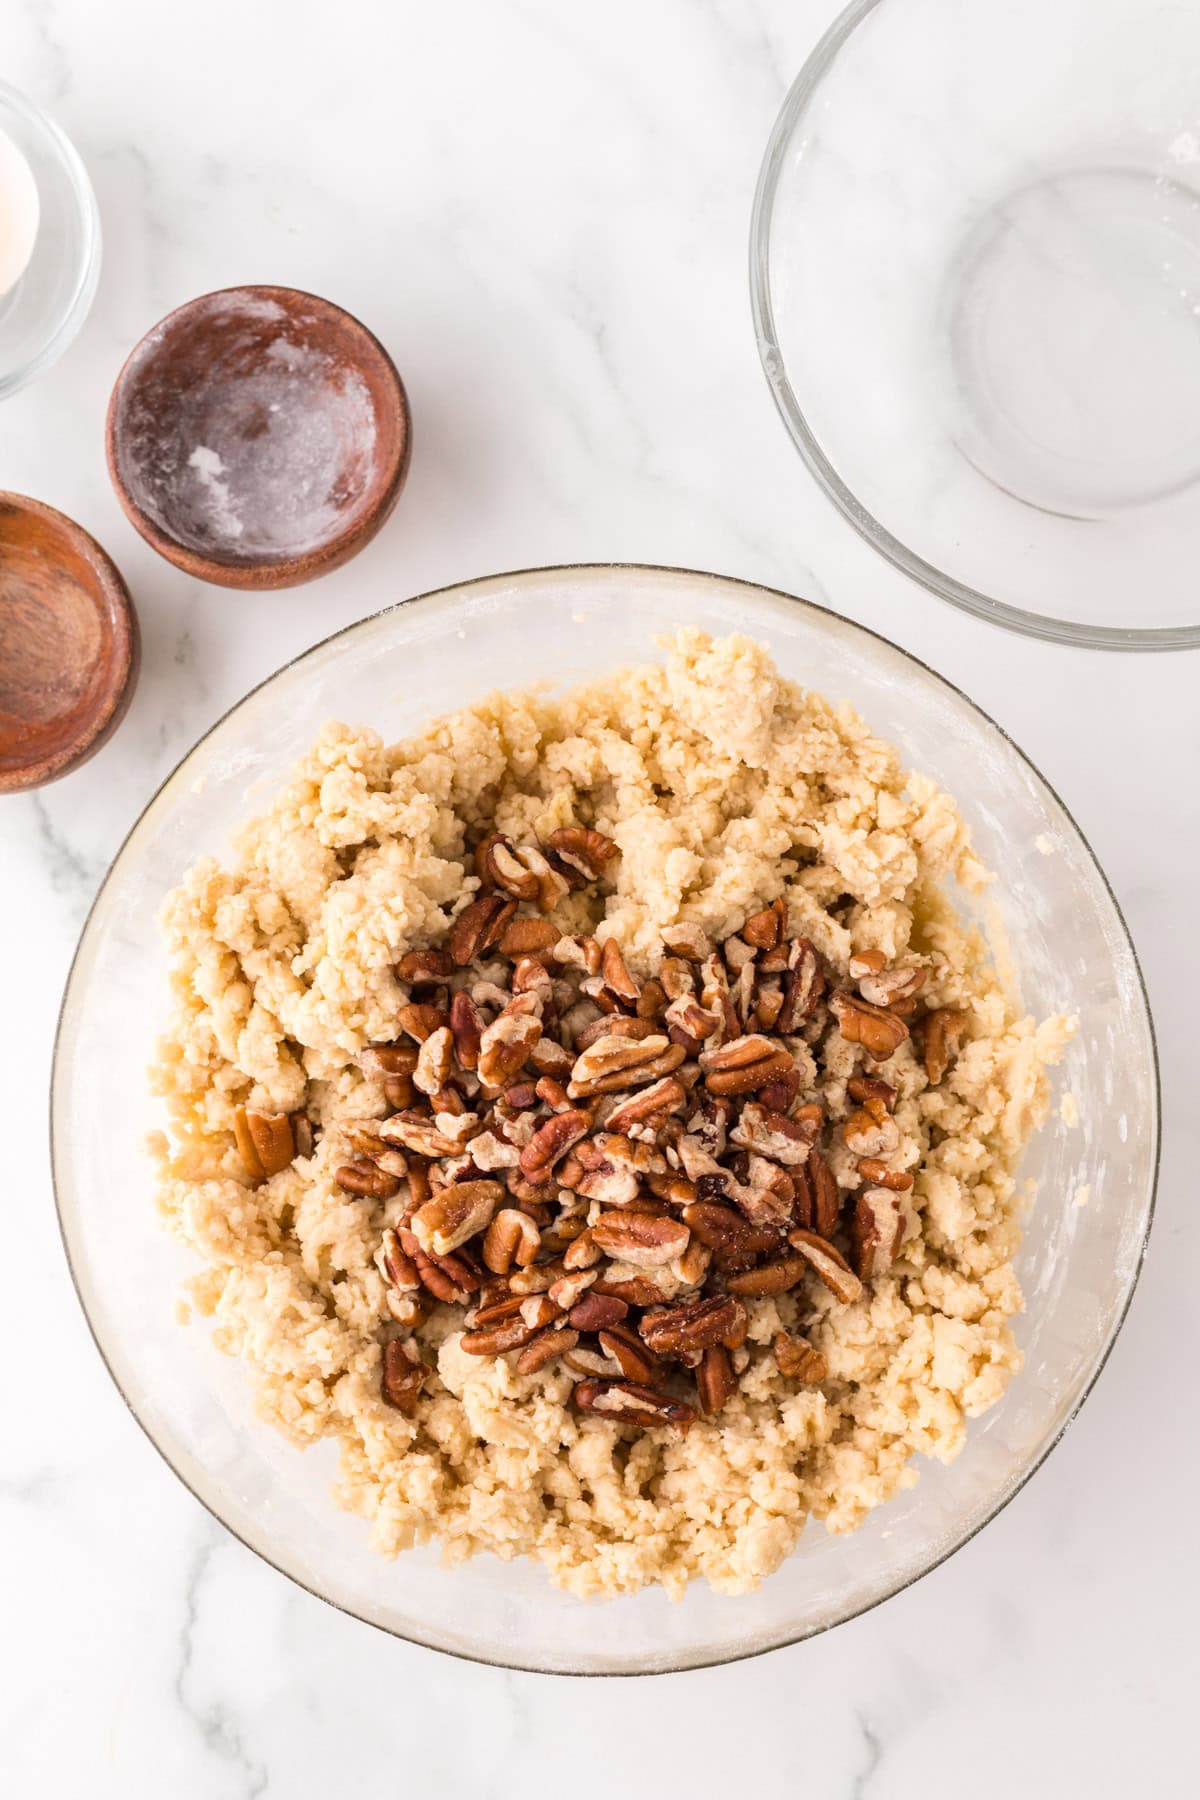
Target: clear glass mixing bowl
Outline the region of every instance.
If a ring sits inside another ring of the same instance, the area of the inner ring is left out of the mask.
[[[107,876],[82,936],[65,995],[53,1077],[52,1134],[57,1199],[72,1272],[99,1348],[130,1408],[173,1469],[218,1519],[274,1566],[334,1604],[403,1638],[487,1662],[546,1671],[628,1673],[693,1667],[745,1656],[819,1632],[877,1603],[937,1564],[990,1519],[1035,1469],[1070,1421],[1107,1356],[1135,1283],[1152,1210],[1158,1143],[1158,1097],[1152,1027],[1133,947],[1101,869],[1059,799],[998,727],[944,680],[880,637],[808,603],[729,579],[651,567],[589,566],[495,576],[405,602],[332,636],[256,688],[198,743],[144,811]],[[922,1464],[919,1483],[846,1538],[811,1526],[797,1552],[756,1594],[731,1600],[696,1583],[678,1605],[655,1590],[609,1604],[582,1603],[557,1591],[537,1565],[486,1558],[446,1571],[431,1547],[385,1564],[368,1550],[366,1524],[340,1511],[328,1496],[337,1461],[332,1444],[299,1453],[253,1416],[244,1367],[214,1350],[203,1327],[175,1323],[176,1289],[196,1265],[158,1224],[142,1134],[163,1122],[143,1075],[164,1017],[166,971],[154,919],[163,897],[200,853],[225,850],[232,828],[261,806],[328,717],[371,724],[395,738],[499,685],[568,684],[658,653],[656,637],[682,623],[751,634],[767,644],[788,676],[855,704],[907,757],[957,795],[985,861],[1001,873],[994,898],[1027,1006],[1039,1015],[1074,1009],[1082,1023],[1061,1077],[1077,1097],[1082,1126],[1071,1131],[1054,1115],[1031,1146],[1023,1170],[1040,1184],[1019,1262],[1028,1309],[1017,1325],[1027,1364],[1000,1404],[972,1426],[965,1451],[953,1465]],[[1071,1203],[1086,1183],[1091,1204]]]
[[[934,593],[979,616],[1034,635],[1097,647],[1163,649],[1200,643],[1200,598],[1194,576],[1200,519],[1200,6],[1159,0],[853,0],[815,49],[789,92],[766,148],[751,228],[751,295],[760,353],[778,408],[805,462],[837,506],[875,548]]]

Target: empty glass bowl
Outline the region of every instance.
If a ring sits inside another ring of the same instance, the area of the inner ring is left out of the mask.
[[[549,1671],[624,1673],[695,1667],[751,1654],[824,1630],[888,1596],[949,1555],[1011,1498],[1065,1429],[1105,1359],[1133,1291],[1151,1213],[1158,1144],[1157,1082],[1151,1025],[1136,960],[1117,906],[1087,844],[1053,792],[1002,731],[953,687],[888,642],[813,605],[725,578],[643,567],[592,566],[496,576],[409,601],[347,628],[278,672],[218,722],[163,786],[120,850],[85,927],[65,996],[53,1078],[53,1150],[58,1204],[71,1267],[98,1345],[135,1416],[190,1490],[241,1540],[315,1594],[399,1636],[478,1660]],[[430,1547],[385,1564],[368,1550],[366,1523],[339,1510],[329,1496],[337,1459],[331,1443],[300,1453],[254,1417],[245,1368],[215,1351],[203,1325],[176,1323],[177,1286],[197,1265],[159,1224],[142,1134],[163,1122],[144,1075],[165,1016],[166,968],[154,919],[164,896],[200,853],[225,851],[232,829],[262,806],[327,718],[369,723],[396,738],[498,686],[573,683],[661,653],[656,638],[682,623],[750,634],[768,644],[786,675],[855,704],[906,756],[958,796],[984,860],[999,873],[993,900],[1028,1007],[1039,1015],[1076,1010],[1082,1022],[1061,1077],[1076,1097],[1082,1125],[1071,1130],[1055,1112],[1029,1150],[1023,1172],[1040,1183],[1019,1261],[1028,1307],[1017,1326],[1027,1363],[1000,1404],[972,1425],[965,1450],[953,1465],[921,1464],[919,1483],[845,1538],[811,1524],[794,1556],[755,1594],[732,1600],[696,1583],[678,1605],[656,1590],[607,1604],[583,1603],[556,1591],[539,1565],[482,1558],[448,1571]]]
[[[752,224],[752,299],[761,356],[781,414],[810,469],[858,530],[897,566],[963,609],[1038,636],[1102,647],[1167,648],[1200,642],[1200,597],[1194,575],[1200,527],[1200,7],[1160,0],[854,0],[819,44],[789,93],[766,150]]]
[[[72,341],[90,310],[99,277],[101,237],[99,215],[87,171],[70,141],[50,118],[16,90],[0,80],[0,130],[15,146],[37,189],[37,227],[28,264],[8,292],[0,294],[0,400],[11,395],[49,367]],[[9,181],[25,181],[20,164],[12,166],[4,159]],[[0,218],[10,196],[0,194]]]

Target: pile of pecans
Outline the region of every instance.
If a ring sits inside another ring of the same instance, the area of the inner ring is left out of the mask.
[[[393,1322],[383,1353],[383,1396],[408,1415],[415,1411],[427,1373],[416,1334],[437,1302],[463,1309],[462,1350],[480,1357],[512,1356],[523,1375],[560,1361],[577,1378],[572,1395],[578,1409],[642,1428],[688,1429],[697,1413],[718,1414],[749,1364],[747,1303],[816,1279],[846,1304],[891,1266],[905,1229],[904,1196],[914,1179],[888,1162],[900,1146],[892,1086],[873,1072],[917,1029],[930,1083],[941,1081],[964,1036],[966,1015],[946,1009],[919,1011],[924,969],[892,966],[875,950],[851,958],[849,987],[835,989],[812,942],[788,935],[787,905],[781,897],[717,946],[692,924],[667,928],[658,975],[636,979],[615,940],[563,935],[549,916],[567,893],[602,881],[619,851],[598,831],[570,826],[535,847],[493,834],[474,853],[481,893],[456,918],[444,945],[405,954],[395,971],[406,991],[395,1040],[363,1051],[363,1073],[381,1084],[390,1114],[340,1125],[350,1153],[335,1175],[345,1191],[400,1205],[377,1253]],[[288,1161],[308,1121],[246,1113],[238,1137],[266,1175]],[[856,1108],[835,1127],[819,1102],[822,1047],[835,1033],[861,1050],[847,1090]],[[826,1378],[825,1358],[801,1337],[780,1332],[771,1349],[781,1375],[808,1384]],[[862,1181],[853,1195],[839,1188],[820,1145],[837,1128]]]

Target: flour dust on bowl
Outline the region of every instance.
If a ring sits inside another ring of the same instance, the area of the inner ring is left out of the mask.
[[[331,1602],[406,1639],[493,1663],[572,1673],[629,1673],[699,1666],[755,1653],[823,1630],[886,1598],[952,1552],[1011,1497],[1064,1430],[1106,1357],[1133,1290],[1151,1214],[1158,1145],[1157,1085],[1151,1025],[1134,953],[1104,877],[1062,804],[1002,732],[951,686],[888,643],[808,603],[717,576],[639,567],[591,566],[496,576],[398,605],[317,646],[249,696],[194,749],[151,804],[113,866],[83,935],[64,1004],[53,1084],[56,1193],[72,1269],[98,1344],[132,1410],[176,1472],[212,1512],[264,1558]],[[956,797],[981,860],[1000,877],[966,915],[1004,932],[1025,1007],[1038,1018],[1077,1013],[1080,1027],[1062,1066],[1080,1124],[1055,1112],[1032,1142],[1019,1172],[1038,1186],[1016,1262],[1027,1305],[1014,1327],[1026,1363],[999,1403],[970,1425],[964,1451],[950,1464],[920,1461],[918,1482],[843,1536],[811,1522],[794,1554],[754,1592],[732,1599],[695,1580],[677,1604],[657,1588],[598,1605],[559,1592],[534,1562],[481,1556],[449,1570],[428,1547],[382,1562],[368,1549],[366,1526],[329,1502],[338,1464],[329,1441],[300,1454],[256,1418],[243,1365],[214,1351],[202,1326],[179,1328],[175,1299],[196,1260],[161,1229],[143,1136],[163,1122],[143,1074],[165,1019],[165,959],[157,953],[156,913],[200,852],[224,855],[232,829],[264,808],[326,719],[365,721],[396,741],[495,688],[522,689],[537,675],[560,691],[661,655],[657,640],[683,625],[760,641],[788,679],[853,705],[920,772]],[[101,1132],[111,1151],[98,1168],[87,1150]]]
[[[1200,535],[1200,132],[1195,93],[1200,11],[1138,0],[985,0],[854,0],[814,51],[786,99],[764,156],[752,226],[751,293],[761,356],[781,415],[808,466],[857,529],[888,558],[938,595],[978,615],[1033,635],[1099,647],[1165,649],[1200,642],[1200,614],[1191,572]]]

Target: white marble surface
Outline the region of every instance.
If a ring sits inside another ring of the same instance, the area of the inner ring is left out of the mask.
[[[94,315],[66,359],[0,417],[0,484],[43,497],[92,527],[123,567],[141,608],[146,665],[122,732],[90,767],[39,794],[0,802],[8,1242],[0,1447],[0,1789],[12,1796],[226,1798],[391,1792],[412,1780],[433,1796],[503,1796],[552,1784],[586,1800],[630,1786],[649,1793],[799,1792],[836,1797],[1191,1792],[1195,1675],[1196,1312],[1195,899],[1198,877],[1196,657],[1106,657],[1037,646],[962,618],[886,569],[817,494],[776,421],[751,338],[745,276],[747,219],[759,153],[785,87],[832,10],[827,0],[612,0],[600,9],[547,0],[431,6],[412,0],[208,0],[203,9],[89,0],[9,0],[3,32],[4,76],[55,110],[91,166],[105,222],[106,261]],[[462,1665],[387,1639],[307,1597],[233,1543],[184,1492],[130,1419],[96,1358],[68,1282],[51,1203],[43,1118],[55,1008],[76,934],[103,869],[144,800],[206,725],[284,658],[391,598],[499,567],[619,557],[716,568],[812,594],[895,637],[963,686],[1009,729],[1065,796],[1108,870],[1142,953],[1157,1012],[1168,1120],[1158,1224],[1134,1310],[1097,1391],[1047,1467],[986,1532],[913,1590],[821,1641],[722,1671],[592,1687]],[[414,404],[417,449],[406,495],[386,535],[348,571],[297,594],[245,600],[194,584],[156,559],[124,522],[104,476],[101,429],[105,396],[126,349],[161,312],[196,292],[244,279],[291,282],[330,294],[366,318],[398,357]]]

